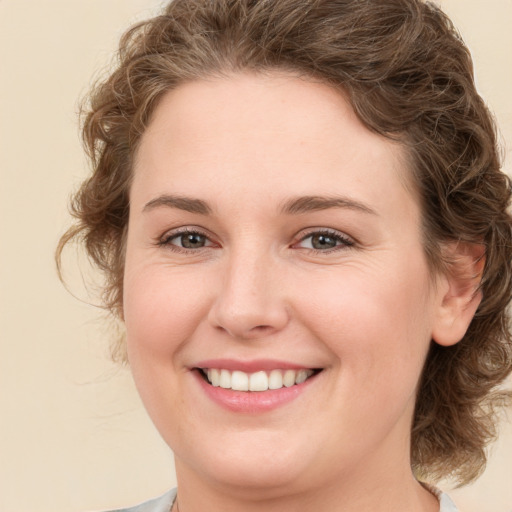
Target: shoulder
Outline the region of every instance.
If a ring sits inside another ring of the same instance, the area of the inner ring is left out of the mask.
[[[441,492],[438,496],[440,503],[440,512],[458,512],[458,510],[456,506],[449,496],[446,494]]]
[[[116,509],[109,511],[104,512],[169,512],[174,501],[176,496],[176,489],[172,489],[161,496],[149,500],[134,506],[126,508],[120,509]]]
[[[422,482],[422,485],[438,498],[440,504],[440,508],[439,512],[459,512],[455,504],[447,494],[443,492],[439,489],[431,485]]]

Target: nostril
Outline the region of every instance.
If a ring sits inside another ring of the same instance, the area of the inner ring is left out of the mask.
[[[209,324],[218,330],[220,329],[233,337],[243,339],[252,339],[260,337],[268,336],[283,329],[287,324],[289,319],[288,312],[283,303],[276,299],[273,304],[268,300],[258,302],[254,302],[239,300],[235,296],[223,295],[216,300],[210,309],[208,316]]]
[[[251,338],[252,337],[256,337],[268,335],[275,331],[275,328],[270,325],[256,325],[247,332],[247,337]]]
[[[257,325],[248,329],[244,330],[237,329],[235,325],[231,330],[229,327],[219,325],[215,328],[226,333],[233,337],[243,339],[254,339],[269,336],[277,330],[272,325]]]

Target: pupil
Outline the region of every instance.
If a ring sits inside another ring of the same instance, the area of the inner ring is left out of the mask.
[[[203,247],[205,242],[204,240],[204,236],[199,234],[187,234],[182,236],[182,246],[185,248],[194,248]]]
[[[336,245],[336,239],[328,235],[323,234],[319,234],[312,237],[312,244],[315,249],[325,249],[334,248]]]

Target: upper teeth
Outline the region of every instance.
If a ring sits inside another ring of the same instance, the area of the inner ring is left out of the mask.
[[[263,391],[279,389],[283,387],[289,387],[303,382],[314,373],[313,370],[306,369],[294,370],[291,369],[285,370],[276,369],[269,372],[261,371],[249,374],[238,370],[234,371],[223,369],[212,369],[203,370],[206,374],[208,380],[213,386],[240,391]]]

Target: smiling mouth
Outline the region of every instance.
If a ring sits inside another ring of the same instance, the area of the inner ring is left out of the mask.
[[[247,373],[239,370],[231,371],[226,369],[206,368],[199,368],[201,374],[206,382],[215,387],[219,387],[236,391],[261,392],[271,390],[277,390],[283,388],[287,388],[301,384],[321,371],[321,369],[275,369],[268,372],[264,371],[259,371],[252,373]]]

